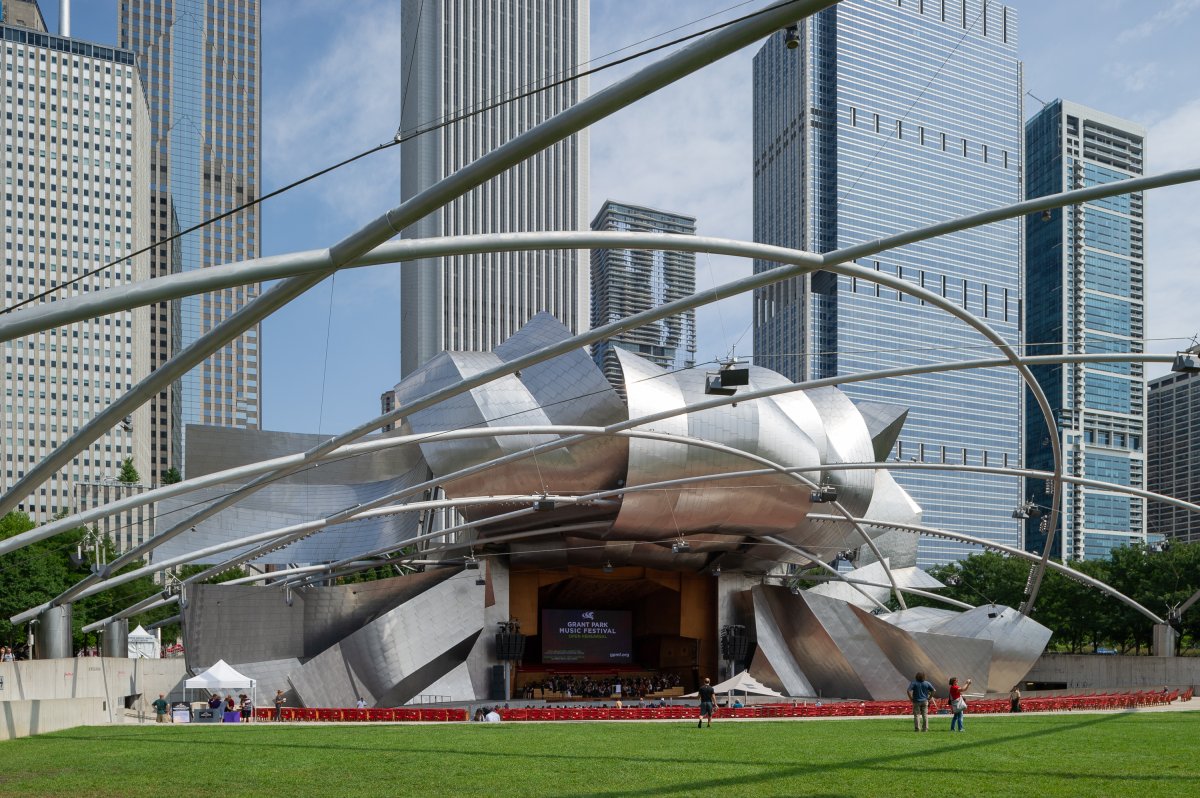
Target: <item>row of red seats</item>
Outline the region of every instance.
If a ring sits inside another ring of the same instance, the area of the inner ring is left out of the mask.
[[[339,708],[282,708],[282,719],[286,721],[310,721],[333,722],[351,721],[374,722],[454,722],[467,720],[467,711],[463,708],[420,708],[404,707],[400,708],[343,709]],[[255,711],[255,718],[260,721],[271,721],[274,716],[274,709],[269,707],[258,707]]]
[[[852,701],[824,704],[760,704],[739,708],[720,708],[716,716],[724,718],[777,718],[800,717],[889,716],[910,714],[912,705],[907,701]],[[513,708],[499,710],[504,721],[518,721],[696,719],[698,707],[674,705],[663,707],[633,707],[620,709],[595,707],[553,708]],[[468,716],[465,708],[424,708],[405,707],[393,709],[283,708],[284,721],[439,722],[467,721]],[[1124,693],[1098,693],[1069,696],[1031,697],[1022,700],[1022,710],[1027,712],[1130,708],[1190,700],[1193,692],[1190,688],[1183,692],[1140,691]],[[996,714],[1010,712],[1010,702],[1004,698],[969,700],[969,714]],[[260,706],[254,713],[259,721],[271,721],[275,710]],[[945,701],[934,704],[939,709],[945,708]]]
[[[841,717],[848,716],[897,716],[911,714],[911,703],[907,701],[853,701],[824,704],[761,704],[740,708],[719,708],[716,717],[727,718]],[[692,706],[670,706],[661,708],[608,708],[588,707],[566,708],[517,708],[500,710],[501,717],[507,721],[695,719],[699,708]],[[1028,712],[1082,709],[1118,709],[1167,703],[1178,699],[1191,700],[1191,689],[1181,695],[1178,691],[1166,694],[1152,691],[1126,693],[1026,698],[1021,701],[1021,709]],[[969,700],[968,712],[972,714],[998,714],[1011,712],[1011,704],[1007,698]],[[939,709],[946,709],[946,703],[940,700],[935,706]]]

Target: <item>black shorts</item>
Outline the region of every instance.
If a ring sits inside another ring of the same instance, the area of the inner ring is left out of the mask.
[[[711,702],[701,702],[700,707],[700,714],[703,716],[710,716],[714,713],[715,705]]]

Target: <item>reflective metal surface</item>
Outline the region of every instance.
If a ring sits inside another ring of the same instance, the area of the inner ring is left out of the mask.
[[[761,585],[751,588],[757,649],[750,671],[754,677],[794,696],[833,696],[879,700],[903,699],[908,682],[918,670],[937,685],[946,685],[950,677],[970,678],[991,692],[1005,692],[1028,672],[1050,638],[1048,629],[1006,607],[982,607],[960,613],[920,608],[878,617],[847,602],[807,591],[795,595],[783,587]]]
[[[128,643],[129,639],[129,633],[128,620],[122,619],[120,620],[112,621],[105,625],[101,639],[101,656],[108,657],[117,657],[124,658],[130,655]]]
[[[43,610],[37,617],[35,643],[35,658],[40,659],[68,658],[74,656],[72,645],[72,606],[67,604]]]

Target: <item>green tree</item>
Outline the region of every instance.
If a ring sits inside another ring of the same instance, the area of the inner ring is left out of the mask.
[[[140,475],[134,465],[132,457],[127,457],[123,462],[117,478],[120,482],[128,484],[135,484],[141,481]]]
[[[46,540],[35,542],[0,557],[0,639],[5,645],[16,646],[24,643],[27,635],[24,626],[10,624],[8,618],[52,599],[84,576],[86,572],[73,565],[69,555],[74,553],[87,531],[81,528],[67,531]],[[9,538],[35,528],[36,524],[23,512],[11,512],[0,519],[0,540]]]
[[[182,481],[182,477],[179,471],[176,467],[172,466],[162,473],[161,480],[161,485],[169,485],[178,483]]]

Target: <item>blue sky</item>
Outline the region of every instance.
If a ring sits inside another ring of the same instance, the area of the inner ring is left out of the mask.
[[[1200,166],[1200,54],[1200,0],[1015,0],[1026,89],[1041,101],[1064,97],[1147,126],[1147,173]],[[398,0],[263,0],[263,190],[267,190],[392,138],[398,125],[402,89]],[[700,234],[751,239],[750,63],[756,46],[726,59],[593,127],[591,137],[591,212],[609,197],[695,215]],[[378,415],[378,394],[397,381],[399,365],[399,266],[346,271],[280,311],[264,324],[263,363],[264,427],[278,430],[336,432]],[[328,246],[399,202],[399,154],[395,148],[266,204],[263,216],[263,255]],[[1200,187],[1151,191],[1147,204],[1148,338],[1183,339],[1200,333],[1199,295]],[[732,7],[737,0],[695,0],[668,3],[625,0],[591,0],[593,57]],[[738,297],[698,312],[699,360],[751,351],[749,297]],[[92,41],[115,42],[116,0],[75,0],[72,34]],[[749,274],[749,263],[700,255],[696,267],[699,288]],[[704,21],[703,26],[761,7],[766,0],[756,0]],[[57,25],[57,2],[42,0],[52,30]],[[1149,344],[1150,351],[1170,351],[1184,342],[1169,340]],[[596,76],[593,90],[626,71]],[[1040,108],[1038,100],[1025,97],[1028,115]]]

